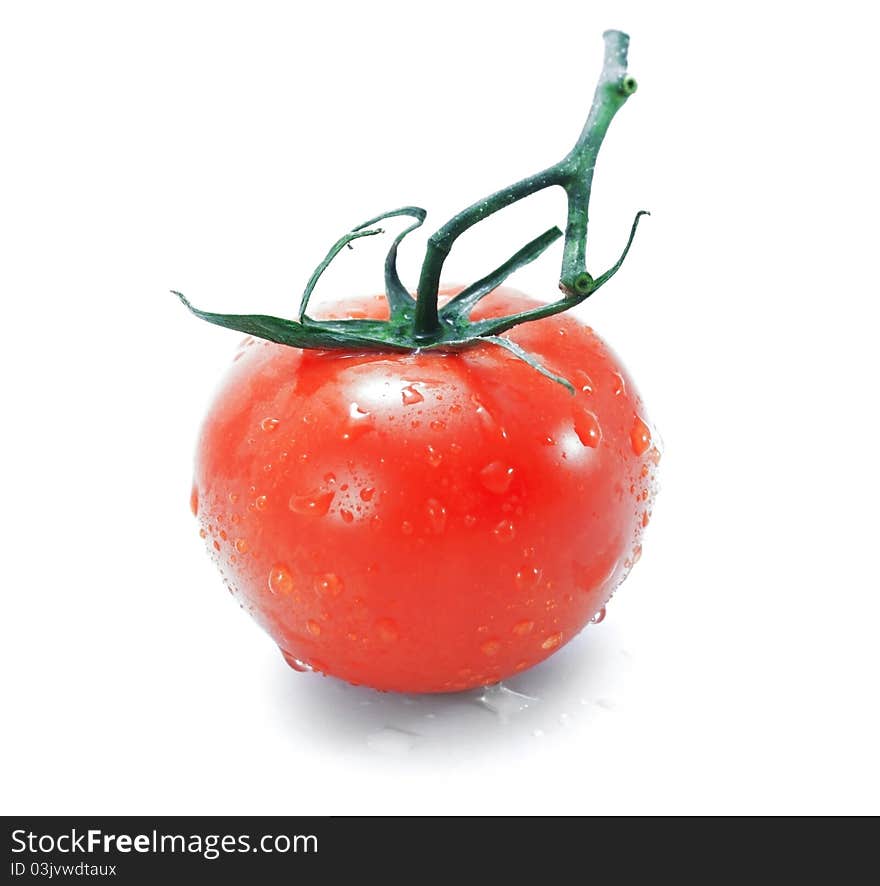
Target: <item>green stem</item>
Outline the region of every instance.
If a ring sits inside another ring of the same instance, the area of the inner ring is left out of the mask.
[[[501,347],[573,393],[573,386],[501,334],[520,324],[534,321],[568,310],[594,293],[619,270],[632,244],[642,212],[636,215],[626,244],[616,264],[595,278],[585,269],[589,200],[597,155],[613,117],[637,87],[634,80],[625,73],[629,38],[621,32],[609,31],[605,33],[605,60],[589,115],[578,140],[570,152],[556,164],[492,194],[457,214],[429,238],[415,301],[401,281],[397,268],[398,248],[405,237],[423,223],[426,211],[412,205],[386,212],[358,226],[336,242],[306,284],[296,321],[262,314],[219,314],[195,308],[179,293],[175,293],[194,315],[215,325],[293,347],[342,350],[409,351],[428,349],[454,351],[483,341]],[[523,246],[506,261],[438,308],[438,296],[442,267],[456,239],[475,224],[526,196],[554,186],[562,187],[567,195],[568,210],[560,280],[562,296],[555,301],[507,316],[471,320],[472,308],[510,275],[539,257],[562,233],[556,226]],[[389,306],[389,320],[366,319],[318,320],[308,316],[310,298],[319,278],[339,252],[354,240],[382,232],[373,226],[383,219],[407,216],[414,221],[393,240],[385,261],[386,294]]]
[[[590,192],[597,154],[612,119],[636,88],[635,81],[625,74],[629,36],[617,30],[604,33],[605,45],[604,63],[589,115],[579,139],[569,154],[559,163],[507,187],[473,204],[452,218],[430,237],[420,275],[414,321],[414,338],[428,342],[437,339],[441,332],[437,303],[442,267],[455,240],[469,228],[498,211],[532,194],[553,186],[563,186],[568,198],[568,216],[560,284],[564,291],[584,297],[591,291],[592,278],[586,273],[586,241]]]

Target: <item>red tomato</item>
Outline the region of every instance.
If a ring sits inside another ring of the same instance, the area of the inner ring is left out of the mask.
[[[486,342],[455,353],[345,353],[307,350],[246,338],[205,420],[198,446],[193,501],[209,549],[231,591],[272,636],[290,664],[384,690],[443,693],[492,683],[538,663],[570,640],[598,614],[641,553],[640,536],[651,514],[658,451],[643,404],[619,360],[592,330],[566,313],[514,328],[508,336],[576,386],[576,396],[499,347]],[[537,304],[510,289],[499,289],[478,306],[475,317],[509,314]],[[340,304],[338,316],[388,316],[383,296]]]

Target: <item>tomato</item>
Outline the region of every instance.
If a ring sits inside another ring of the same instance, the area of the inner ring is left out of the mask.
[[[576,387],[575,395],[498,346],[480,342],[455,351],[361,352],[306,350],[251,338],[245,339],[203,425],[198,445],[192,501],[206,544],[233,594],[270,634],[290,664],[382,690],[448,692],[496,682],[545,659],[603,613],[603,606],[641,554],[641,535],[651,515],[659,451],[645,407],[620,361],[592,329],[566,313],[512,328],[508,337]],[[511,289],[497,289],[476,307],[474,318],[507,315],[538,304]],[[386,299],[380,296],[338,304],[338,316],[387,317]]]

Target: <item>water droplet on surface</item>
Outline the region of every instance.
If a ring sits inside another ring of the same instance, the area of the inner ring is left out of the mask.
[[[416,734],[392,727],[385,727],[380,730],[369,734],[366,740],[367,745],[370,749],[383,754],[395,755],[410,752],[415,746],[420,737]]]
[[[289,502],[289,507],[291,511],[298,514],[319,517],[326,515],[335,496],[335,492],[331,490],[323,492],[315,493],[303,496],[292,496]]]
[[[501,650],[502,646],[501,642],[493,639],[482,644],[480,648],[482,653],[487,656],[492,657],[496,655]]]
[[[397,640],[399,636],[398,626],[394,620],[389,618],[381,618],[375,624],[375,628],[380,639],[384,642],[393,642]]]
[[[509,520],[502,520],[493,530],[493,536],[500,542],[510,542],[515,538],[516,532],[514,524]]]
[[[285,595],[291,593],[294,587],[293,579],[287,568],[281,564],[276,564],[270,570],[268,578],[268,585],[269,589],[273,594],[280,595]]]
[[[502,722],[507,722],[510,717],[521,712],[537,702],[537,698],[510,689],[500,683],[484,687],[476,701],[479,705],[496,714]]]
[[[636,416],[630,433],[630,437],[633,451],[638,457],[643,454],[651,447],[651,435],[650,430],[645,422],[640,417]]]
[[[541,648],[545,650],[550,650],[559,646],[562,639],[562,632],[549,635],[541,644]]]
[[[522,566],[515,574],[515,582],[519,589],[524,590],[531,589],[537,586],[541,577],[541,571],[538,567],[530,566]]]
[[[215,540],[213,543],[213,548],[214,546],[215,550],[220,551],[221,547],[218,541]]]
[[[354,518],[354,514],[349,510],[340,507],[339,513],[341,518],[344,522],[349,524],[353,522]]]
[[[598,445],[601,439],[601,430],[596,416],[590,411],[584,410],[576,413],[574,420],[574,428],[577,435],[581,442],[585,447],[594,448]]]
[[[651,518],[651,514],[649,511],[645,511],[642,516],[641,523],[642,527],[645,528],[648,526]]]
[[[493,461],[484,467],[480,472],[480,481],[482,486],[489,491],[495,494],[504,494],[509,490],[514,476],[514,469],[501,461]]]
[[[254,504],[256,509],[261,511],[266,509],[267,503],[267,497],[264,495],[260,495],[255,499]]]
[[[280,423],[279,419],[267,417],[262,420],[260,424],[260,429],[265,432],[271,432],[275,430]]]
[[[525,636],[531,633],[534,627],[534,622],[530,620],[524,620],[514,625],[512,629],[513,633],[519,636]]]
[[[413,527],[410,521],[403,521],[401,525],[401,530],[404,535],[411,535],[413,532]]]
[[[344,589],[344,584],[341,578],[334,573],[328,573],[317,576],[315,580],[315,589],[320,593],[328,596],[335,597],[342,593]]]
[[[446,423],[441,420],[432,420],[429,425],[431,429],[437,431],[444,430],[446,427]]]
[[[416,388],[414,384],[410,384],[402,389],[401,393],[403,405],[408,406],[417,404],[424,401],[424,397],[420,391]]]
[[[591,624],[596,625],[600,624],[606,617],[606,608],[604,605],[591,617],[590,622]]]
[[[463,521],[466,528],[473,528],[476,524],[477,520],[475,516],[469,514],[464,517]]]
[[[620,396],[626,393],[626,386],[624,378],[620,374],[615,372],[612,376],[614,384],[614,388],[613,392],[615,396]]]
[[[321,627],[319,623],[313,620],[307,620],[306,627],[308,632],[314,636],[320,636],[321,632]]]
[[[447,519],[447,512],[445,507],[438,500],[431,498],[426,503],[426,514],[431,528],[434,533],[439,534],[445,530]]]
[[[361,489],[359,495],[361,499],[365,502],[369,502],[373,497],[376,490],[372,487],[366,487]]]
[[[239,538],[235,540],[234,546],[237,552],[241,554],[245,554],[249,550],[249,546],[247,541],[243,538]]]
[[[198,512],[199,498],[197,486],[193,486],[191,490],[190,501],[190,509],[193,516],[197,516]]]
[[[207,533],[205,529],[201,528],[199,531],[199,534],[200,538],[204,539],[207,537]]]
[[[430,444],[426,448],[426,457],[429,465],[433,467],[439,467],[443,460],[443,454]]]

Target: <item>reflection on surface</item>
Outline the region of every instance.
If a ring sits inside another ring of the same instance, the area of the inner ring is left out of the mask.
[[[269,679],[273,697],[268,701],[276,708],[290,734],[298,740],[314,741],[348,750],[387,756],[490,752],[500,743],[537,742],[557,731],[584,724],[597,717],[610,716],[619,708],[631,662],[612,623],[590,628],[545,662],[496,686],[443,695],[416,695],[379,692],[310,673],[296,674],[278,660]]]

